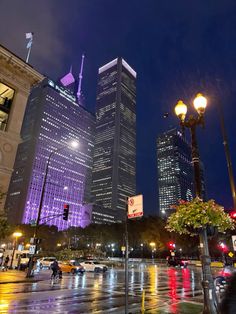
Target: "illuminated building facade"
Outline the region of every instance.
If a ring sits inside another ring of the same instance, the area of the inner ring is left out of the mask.
[[[96,107],[96,126],[95,137],[94,158],[93,177],[92,192],[93,200],[97,204],[109,209],[124,212],[126,205],[126,197],[135,195],[136,191],[136,84],[136,73],[122,58],[118,58],[99,68],[98,85]]]
[[[112,211],[108,208],[104,208],[103,206],[93,203],[88,203],[83,206],[84,227],[85,226],[87,226],[92,223],[93,224],[105,224],[120,223],[124,220],[124,216],[122,212],[116,211]]]
[[[191,201],[194,195],[194,182],[192,161],[191,154],[191,147],[180,131],[176,129],[172,129],[160,135],[157,139],[157,158],[158,178],[159,206],[160,214],[164,217],[169,216],[173,211],[169,206],[177,204],[180,199]]]
[[[94,129],[95,117],[77,102],[75,96],[67,88],[56,85],[53,81],[45,79],[32,90],[27,105],[21,133],[23,141],[19,146],[15,163],[13,177],[12,175],[7,201],[7,207],[9,210],[9,220],[14,223],[31,223],[36,220],[38,212],[46,166],[50,153],[55,152],[51,155],[46,182],[41,217],[41,223],[45,223],[51,225],[55,225],[61,230],[65,229],[71,226],[79,226],[84,227],[87,221],[83,214],[83,203],[89,202],[90,198],[90,190],[92,178],[92,173],[94,138]],[[67,222],[62,219],[63,208],[65,204],[69,204],[69,218]],[[68,145],[72,139],[79,143],[78,148],[70,149]]]
[[[30,92],[31,87],[42,80],[43,76],[23,60],[4,47],[0,45],[0,191],[6,193],[7,193],[12,173],[18,145],[21,141],[20,134],[23,119],[28,96]],[[0,213],[4,208],[5,199],[0,202]]]

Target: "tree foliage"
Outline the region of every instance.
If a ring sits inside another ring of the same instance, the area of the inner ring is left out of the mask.
[[[0,214],[0,240],[4,239],[11,233],[12,229],[7,220],[7,218],[5,214]]]
[[[210,200],[204,203],[200,198],[196,198],[189,202],[181,200],[178,205],[172,207],[177,210],[168,219],[166,228],[167,230],[176,232],[182,234],[196,235],[201,228],[210,226],[217,227],[218,231],[223,232],[228,229],[233,230],[235,226],[233,221],[229,215],[224,212],[224,208],[220,205],[216,204],[214,200]]]
[[[0,215],[0,240],[6,238],[11,232],[11,227],[8,222],[7,217],[5,212],[1,212]],[[0,205],[2,201],[5,196],[5,193],[2,193],[0,190]]]

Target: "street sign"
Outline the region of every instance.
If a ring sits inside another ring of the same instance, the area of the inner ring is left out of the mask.
[[[124,246],[123,247],[122,245],[121,250],[123,253],[126,249],[126,247]]]
[[[36,245],[30,245],[29,250],[29,254],[33,255],[34,253],[35,255]]]
[[[143,215],[143,195],[141,194],[139,195],[133,196],[128,198],[128,218],[133,218],[142,217]]]
[[[36,226],[36,220],[35,219],[31,219],[30,221],[30,225],[33,227]]]
[[[233,248],[235,252],[236,250],[236,235],[233,235],[232,238]]]
[[[229,251],[228,256],[232,258],[234,255],[231,251],[230,253]]]

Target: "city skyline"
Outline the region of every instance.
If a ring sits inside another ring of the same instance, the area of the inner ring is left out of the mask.
[[[97,77],[97,68],[120,55],[138,72],[137,86],[137,193],[143,193],[145,213],[157,214],[156,197],[156,167],[155,144],[156,137],[168,128],[177,126],[178,122],[172,111],[179,98],[191,105],[192,97],[201,90],[208,98],[208,106],[206,110],[206,130],[198,130],[199,147],[201,158],[205,166],[206,182],[209,198],[213,198],[227,208],[232,207],[232,201],[219,119],[217,111],[217,103],[221,102],[223,106],[234,172],[235,170],[235,153],[236,149],[234,115],[235,75],[233,66],[236,54],[235,35],[235,22],[236,4],[232,1],[208,3],[201,1],[191,4],[187,1],[170,4],[164,1],[159,2],[153,1],[147,2],[121,1],[114,12],[115,1],[103,1],[83,4],[72,0],[69,7],[65,2],[50,1],[43,19],[35,17],[34,11],[43,12],[42,5],[28,2],[24,7],[15,1],[3,1],[0,24],[4,26],[10,18],[11,22],[6,31],[0,34],[0,42],[25,60],[26,55],[25,40],[25,33],[31,31],[35,34],[30,60],[35,69],[55,79],[67,72],[71,62],[79,75],[81,59],[77,57],[85,51],[85,59],[83,89],[87,99],[87,106],[94,111],[95,105]],[[168,119],[163,117],[166,113],[170,113]],[[17,14],[11,11],[13,5]],[[67,24],[69,15],[71,22]]]

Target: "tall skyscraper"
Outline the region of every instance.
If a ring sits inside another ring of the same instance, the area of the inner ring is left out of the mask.
[[[30,92],[31,87],[43,79],[43,75],[38,72],[31,66],[4,47],[0,45],[0,191],[6,193],[9,185],[12,173],[18,145],[21,141],[20,132],[23,119],[28,96]],[[0,205],[0,211],[2,211],[4,207],[5,199]]]
[[[157,157],[158,179],[159,201],[159,207],[160,213],[164,218],[174,211],[169,206],[177,204],[181,199],[190,201],[194,196],[194,182],[192,161],[191,152],[191,147],[182,134],[176,129],[172,129],[160,135],[157,139]]]
[[[99,68],[98,84],[96,108],[96,122],[93,175],[92,195],[95,202],[113,210],[125,212],[126,204],[126,197],[136,194],[136,84],[136,72],[129,66],[125,60],[121,58],[117,58]]]
[[[32,89],[27,105],[26,111],[21,131],[22,143],[19,145],[12,178],[7,199],[7,206],[9,214],[9,220],[14,223],[29,223],[36,220],[42,192],[42,188],[45,175],[46,166],[51,154],[44,194],[41,217],[41,223],[56,225],[60,230],[65,229],[71,226],[84,226],[87,222],[86,212],[83,208],[83,203],[89,202],[92,177],[93,149],[94,145],[94,129],[95,117],[77,102],[76,97],[67,88],[56,85],[53,81],[46,79]],[[69,218],[68,222],[62,219],[63,208],[65,204],[69,204]],[[71,140],[78,141],[79,147],[73,150],[68,147]]]

